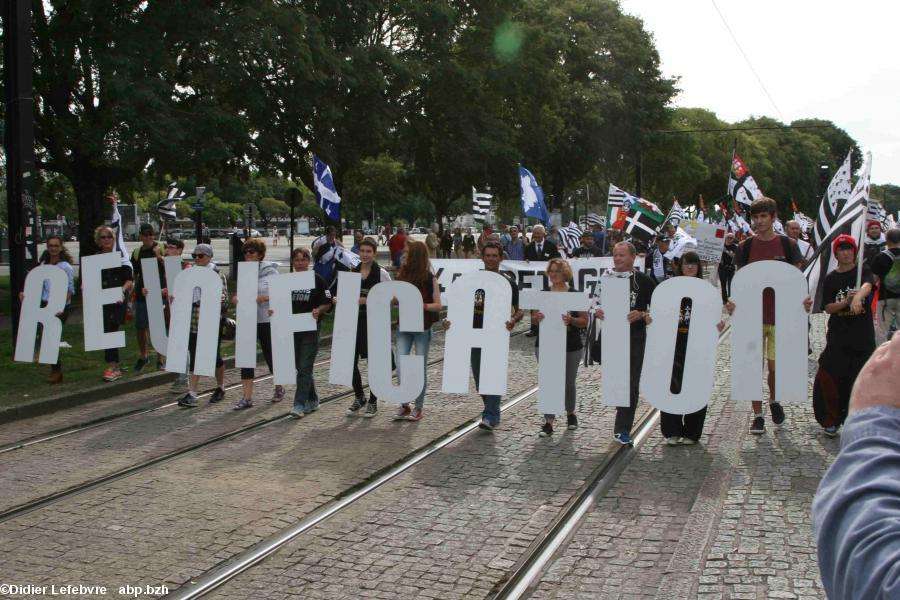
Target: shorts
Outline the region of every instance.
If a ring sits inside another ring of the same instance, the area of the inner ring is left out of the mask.
[[[775,325],[771,325],[763,324],[763,331],[764,359],[774,361],[776,356],[775,351]]]
[[[139,330],[144,330],[149,329],[149,321],[146,300],[136,299],[134,303],[135,323],[135,328]]]

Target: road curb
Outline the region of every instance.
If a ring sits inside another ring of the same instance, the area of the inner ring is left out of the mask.
[[[16,406],[0,408],[0,424],[9,423],[20,420],[49,414],[64,409],[101,400],[109,399],[117,396],[149,389],[175,381],[178,374],[163,371],[157,371],[109,383],[102,383],[76,391],[40,399]],[[234,368],[234,356],[223,358],[226,369]],[[320,338],[319,344],[320,348],[330,345],[331,335]],[[260,351],[257,356],[258,361],[264,358]]]

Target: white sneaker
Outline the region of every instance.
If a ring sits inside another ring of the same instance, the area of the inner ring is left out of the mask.
[[[670,436],[672,437],[667,437],[665,440],[666,444],[670,446],[675,446],[681,443],[681,438],[680,438],[676,436]]]
[[[684,445],[693,445],[697,443],[696,441],[690,438],[685,437],[681,439],[681,443]]]

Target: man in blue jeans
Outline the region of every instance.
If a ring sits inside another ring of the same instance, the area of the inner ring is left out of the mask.
[[[500,423],[500,411],[501,395],[482,395],[484,409],[479,427],[491,431]],[[499,273],[499,267],[502,261],[502,247],[498,241],[490,240],[483,245],[482,258],[484,265],[484,270]],[[512,289],[511,317],[506,323],[506,328],[511,331],[516,324],[522,319],[523,313],[518,307],[518,289],[514,281],[508,280]],[[482,328],[484,316],[484,290],[478,290],[475,295],[475,300],[473,324],[473,328]],[[473,348],[471,354],[471,365],[474,378],[477,387],[480,379],[481,348]],[[445,329],[450,328],[450,322],[445,319],[443,323]]]

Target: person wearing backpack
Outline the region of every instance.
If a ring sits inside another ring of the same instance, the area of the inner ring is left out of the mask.
[[[763,197],[753,201],[750,207],[750,212],[754,230],[756,234],[741,242],[735,253],[735,265],[738,270],[750,263],[765,260],[776,260],[787,263],[799,268],[802,262],[802,256],[796,244],[788,236],[777,234],[774,229],[774,223],[777,217],[777,205],[774,199]],[[770,413],[774,424],[779,425],[785,421],[785,414],[781,404],[775,401],[775,299],[773,290],[769,288],[763,291],[763,317],[762,321],[764,353],[768,369],[767,381],[770,394]],[[762,411],[762,400],[752,402],[753,419],[749,430],[751,434],[758,435],[765,433],[765,423]],[[736,305],[729,297],[726,307],[728,313],[732,314]],[[804,307],[808,313],[812,305],[812,299],[808,297],[804,301]]]
[[[886,232],[886,248],[872,259],[870,265],[872,273],[878,277],[878,301],[876,309],[876,316],[877,322],[875,330],[877,344],[879,345],[889,340],[900,323],[900,228],[896,227]]]

